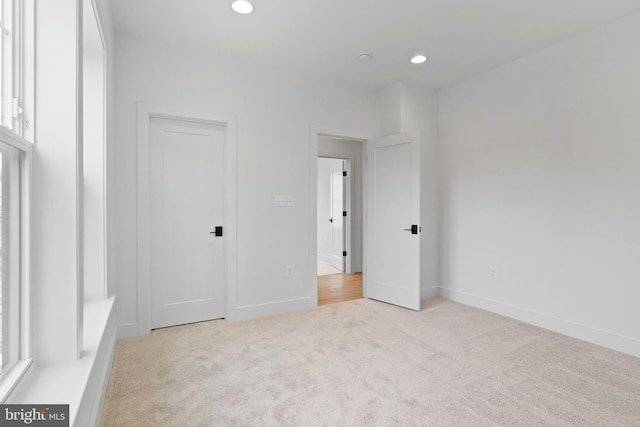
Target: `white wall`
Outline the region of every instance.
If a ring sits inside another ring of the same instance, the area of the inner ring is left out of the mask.
[[[54,3],[45,1],[36,8],[36,60],[35,84],[37,88],[35,113],[37,118],[33,161],[32,228],[32,297],[34,358],[41,364],[75,361],[80,354],[82,325],[81,298],[82,277],[79,243],[82,238],[79,218],[78,199],[81,188],[76,173],[81,156],[80,116],[77,107],[81,99],[81,66],[77,43],[79,38],[77,22],[80,9],[76,0],[67,0]]]
[[[381,116],[381,121],[380,125],[381,129],[381,136],[387,136],[397,134],[403,132],[402,125],[402,111],[403,89],[403,83],[398,82],[383,88],[380,92]]]
[[[309,193],[310,127],[315,126],[343,129],[370,136],[378,134],[378,96],[374,92],[350,86],[235,62],[204,53],[174,48],[119,33],[117,37],[116,60],[117,135],[116,162],[118,166],[116,187],[117,197],[117,278],[118,310],[122,336],[134,335],[137,320],[136,257],[136,102],[141,102],[233,114],[237,116],[238,196],[238,258],[237,313],[239,318],[267,314],[311,306],[316,283],[315,266],[310,265],[312,246],[308,231],[316,220],[315,202]],[[294,196],[294,208],[274,208],[275,194],[289,194]],[[283,271],[286,265],[294,265],[294,277],[286,278]]]
[[[582,35],[441,91],[440,96],[440,136],[443,170],[443,242],[442,246],[443,296],[502,313],[640,356],[640,272],[639,266],[640,244],[640,48],[640,15],[636,15]],[[496,268],[497,278],[489,277],[491,267]]]

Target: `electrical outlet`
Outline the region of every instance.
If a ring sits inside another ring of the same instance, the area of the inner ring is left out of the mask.
[[[496,277],[497,279],[497,268],[495,267],[490,267],[490,277],[495,279]]]
[[[294,268],[292,265],[288,265],[286,266],[285,267],[285,277],[292,277],[294,274]]]

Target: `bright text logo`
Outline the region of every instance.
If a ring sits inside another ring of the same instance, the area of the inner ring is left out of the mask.
[[[0,405],[0,426],[28,426],[51,427],[69,427],[69,405]]]

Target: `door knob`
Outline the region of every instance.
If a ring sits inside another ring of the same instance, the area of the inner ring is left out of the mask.
[[[404,229],[404,231],[408,231],[412,233],[410,234],[418,234],[419,230],[418,225],[411,225],[411,228]]]
[[[217,237],[223,236],[223,227],[221,226],[216,226],[215,229],[215,231],[211,231],[210,234],[214,234]]]

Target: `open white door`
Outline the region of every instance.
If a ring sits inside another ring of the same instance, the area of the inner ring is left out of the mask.
[[[330,215],[331,239],[331,258],[330,262],[333,267],[341,271],[345,271],[345,257],[344,253],[345,247],[345,238],[344,234],[345,230],[345,217],[343,216],[344,206],[344,184],[345,178],[343,175],[345,161],[340,159],[332,159],[330,176],[331,184],[331,211]]]
[[[420,310],[420,170],[419,134],[415,133],[389,136],[367,142],[367,236],[366,297],[415,310]]]

